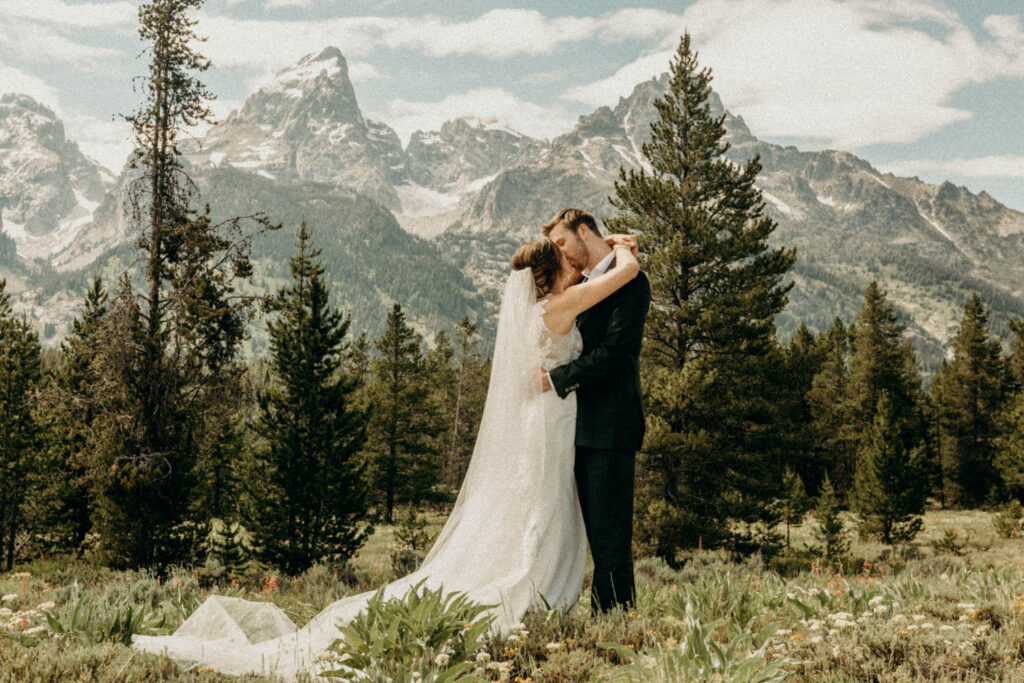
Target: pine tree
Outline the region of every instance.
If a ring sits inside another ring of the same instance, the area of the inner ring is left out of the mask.
[[[831,484],[843,499],[852,487],[856,450],[860,435],[853,424],[846,401],[849,382],[849,354],[850,340],[848,331],[842,320],[837,317],[830,328],[817,342],[823,358],[820,370],[815,374],[807,396],[811,417],[811,432],[813,440],[813,460],[818,466],[817,477],[828,474]]]
[[[908,447],[923,438],[920,408],[922,397],[921,383],[911,342],[903,336],[905,325],[900,321],[894,306],[887,301],[886,294],[873,280],[866,289],[864,303],[849,330],[851,340],[850,371],[846,399],[851,425],[856,432],[863,434],[874,419],[878,402],[883,392],[887,395],[896,419],[904,424]]]
[[[840,501],[827,474],[825,474],[813,513],[816,522],[813,532],[817,545],[816,552],[830,565],[840,560],[848,554],[850,547],[850,541],[846,533],[845,526],[840,515]]]
[[[976,293],[966,304],[960,327],[952,341],[952,359],[943,361],[931,387],[940,429],[940,460],[944,498],[947,504],[974,507],[984,502],[991,490],[1000,488],[1001,483],[995,464],[995,440],[998,434],[998,417],[1004,407],[1005,395],[1010,376],[1002,354],[1000,339],[989,336],[988,315]]]
[[[431,500],[431,490],[438,481],[436,441],[438,422],[435,408],[430,399],[429,379],[422,352],[422,337],[407,323],[401,305],[396,303],[388,317],[387,329],[375,344],[378,356],[374,364],[374,378],[371,390],[372,411],[369,451],[372,460],[374,488],[382,499],[385,523],[393,523],[395,506],[402,501],[416,504]]]
[[[96,278],[87,293],[81,315],[72,322],[72,333],[61,342],[63,364],[53,372],[45,394],[45,417],[47,424],[50,483],[46,496],[51,506],[45,524],[58,535],[57,547],[78,552],[91,528],[92,488],[88,456],[91,451],[91,439],[95,414],[94,377],[98,369],[94,366],[96,340],[107,312],[108,297],[100,278]]]
[[[275,383],[259,396],[260,416],[256,428],[267,444],[260,457],[264,465],[265,503],[259,507],[260,523],[254,530],[268,562],[290,573],[299,573],[318,561],[345,562],[365,542],[369,530],[362,522],[367,516],[365,464],[358,458],[366,437],[367,415],[353,403],[356,384],[342,369],[350,318],[331,308],[322,264],[317,260],[320,252],[312,247],[311,235],[304,221],[299,231],[298,252],[291,260],[292,285],[278,293],[279,316],[268,324]]]
[[[809,502],[803,482],[799,474],[787,466],[783,478],[782,487],[784,496],[780,501],[782,519],[786,526],[786,547],[790,548],[790,530],[791,526],[800,524],[809,508]]]
[[[755,183],[762,164],[756,156],[740,167],[726,159],[724,116],[710,115],[711,71],[700,68],[686,33],[671,64],[669,92],[654,103],[659,117],[651,126],[651,139],[641,148],[652,169],[621,170],[612,202],[622,213],[607,222],[612,231],[637,233],[652,288],[652,304],[646,325],[645,355],[649,436],[638,463],[638,484],[643,497],[662,500],[680,513],[658,513],[659,519],[674,520],[675,528],[658,530],[649,520],[642,524],[643,533],[657,535],[657,553],[671,563],[679,546],[713,545],[730,540],[727,519],[734,516],[747,524],[768,519],[781,472],[774,453],[779,443],[762,437],[773,419],[763,414],[768,398],[757,395],[765,369],[758,362],[774,351],[774,316],[784,308],[791,285],[781,282],[795,260],[795,250],[768,247],[767,240],[777,226],[765,213],[762,195]],[[742,509],[735,509],[734,502],[743,501]]]
[[[449,440],[443,476],[446,485],[455,490],[460,488],[472,454],[477,430],[481,419],[489,378],[489,366],[474,349],[479,337],[478,326],[464,316],[456,326],[456,378],[453,415],[449,426]]]
[[[858,454],[851,508],[861,517],[860,530],[866,534],[877,534],[884,543],[890,544],[912,540],[921,529],[926,495],[926,482],[920,467],[923,449],[909,450],[905,445],[904,428],[894,406],[887,393],[880,394],[875,417],[865,436]]]
[[[789,455],[787,461],[801,480],[815,490],[821,481],[824,466],[815,447],[817,442],[810,397],[815,377],[822,369],[826,360],[828,347],[821,343],[820,339],[809,330],[805,323],[801,323],[785,350],[780,386],[782,395],[779,407],[783,425],[782,432]]]
[[[14,565],[17,536],[25,529],[28,522],[24,514],[25,505],[35,484],[32,480],[32,474],[37,468],[37,453],[40,437],[40,429],[33,413],[41,376],[41,349],[37,335],[26,318],[17,318],[11,309],[9,296],[6,292],[6,280],[0,279],[0,561],[8,572]]]
[[[139,7],[140,35],[150,56],[148,77],[141,79],[145,100],[137,112],[124,118],[132,124],[136,145],[128,164],[134,177],[129,188],[131,216],[140,231],[139,245],[145,256],[145,291],[137,292],[130,276],[122,279],[95,348],[104,374],[98,381],[92,477],[95,500],[94,528],[100,535],[104,561],[115,566],[159,566],[188,560],[197,550],[189,535],[180,533],[188,517],[197,472],[221,429],[207,419],[210,412],[238,395],[242,369],[236,358],[257,298],[236,292],[236,283],[253,275],[248,255],[253,232],[245,233],[249,218],[255,222],[257,232],[275,227],[261,214],[212,223],[208,205],[201,213],[193,208],[196,189],[181,160],[178,139],[190,127],[210,120],[209,93],[197,76],[209,67],[209,62],[193,49],[195,21],[188,14],[202,5],[202,0],[153,0]]]

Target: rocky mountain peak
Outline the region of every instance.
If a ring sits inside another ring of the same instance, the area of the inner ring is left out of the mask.
[[[337,47],[328,47],[317,53],[308,54],[297,63],[278,72],[271,83],[262,87],[247,100],[238,116],[253,123],[278,129],[289,139],[299,139],[328,122],[352,125],[365,128],[366,124],[357,103],[355,93],[348,74],[347,62]]]
[[[5,233],[16,242],[19,255],[25,258],[44,258],[63,247],[91,217],[93,211],[102,199],[111,178],[110,172],[83,154],[76,143],[66,139],[63,123],[51,109],[24,94],[6,93],[0,97],[0,222]]]

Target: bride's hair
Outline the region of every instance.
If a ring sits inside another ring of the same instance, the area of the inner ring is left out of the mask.
[[[541,298],[550,292],[561,269],[561,257],[559,248],[549,239],[543,237],[521,245],[511,259],[511,266],[513,270],[520,270],[531,267],[537,296]]]

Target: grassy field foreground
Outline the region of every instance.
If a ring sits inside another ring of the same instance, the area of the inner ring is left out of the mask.
[[[828,570],[791,557],[777,564],[788,577],[764,565],[758,557],[736,564],[715,553],[694,553],[678,572],[651,558],[637,561],[638,609],[594,616],[584,601],[568,613],[532,611],[511,637],[486,639],[483,649],[470,657],[466,680],[584,681],[588,680],[855,681],[1024,681],[1024,540],[999,538],[991,528],[991,514],[982,512],[934,512],[927,514],[925,533],[913,550],[881,559],[885,547],[856,543],[846,569]],[[257,677],[237,679],[206,671],[183,671],[166,659],[133,651],[127,644],[132,633],[170,633],[212,592],[275,602],[300,625],[341,596],[381,585],[392,578],[389,558],[394,528],[382,527],[347,570],[339,573],[318,566],[298,577],[257,577],[248,583],[203,586],[194,573],[183,569],[163,578],[146,573],[119,572],[58,560],[38,560],[0,576],[0,681],[267,680]],[[459,663],[425,646],[421,655],[400,680],[433,680]],[[935,548],[932,542],[949,537],[946,528],[957,531],[956,542]],[[802,547],[809,530],[794,529],[794,547]]]

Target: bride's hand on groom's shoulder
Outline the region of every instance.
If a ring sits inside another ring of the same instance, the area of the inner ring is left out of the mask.
[[[613,234],[604,239],[608,244],[613,247],[620,244],[626,246],[630,249],[634,256],[638,254],[638,243],[636,238],[634,235],[624,234]]]

